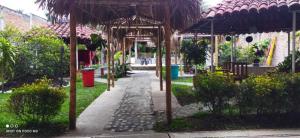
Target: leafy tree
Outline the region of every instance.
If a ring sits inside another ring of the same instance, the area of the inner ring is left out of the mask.
[[[181,50],[180,50],[184,57],[184,61],[185,67],[188,67],[192,65],[204,65],[206,62],[208,46],[207,47],[207,42],[203,40],[195,42],[194,42],[191,40],[183,40]]]
[[[15,62],[15,57],[16,51],[14,47],[13,47],[9,41],[2,37],[0,37],[0,70],[1,74],[0,78],[2,82],[2,94],[4,91],[4,81],[12,78],[14,74],[13,75],[13,70]]]
[[[231,49],[232,51],[231,47],[232,43],[230,42],[226,42],[220,45],[219,46],[219,50],[220,54],[219,59],[220,63],[229,62],[231,61]]]

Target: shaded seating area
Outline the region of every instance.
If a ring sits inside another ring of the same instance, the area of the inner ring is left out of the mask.
[[[215,44],[214,40],[216,35],[227,35],[232,36],[242,34],[260,33],[277,32],[282,31],[288,33],[292,32],[292,36],[287,40],[288,51],[292,56],[292,72],[295,73],[295,64],[296,42],[296,31],[300,26],[299,22],[297,22],[297,18],[300,18],[298,12],[299,14],[300,5],[299,1],[285,0],[276,1],[270,0],[251,0],[253,1],[245,0],[225,0],[213,8],[211,8],[203,14],[203,18],[198,23],[187,29],[182,33],[211,34],[211,44],[212,46],[210,55],[214,55],[215,51]],[[235,42],[233,40],[233,45],[236,46]],[[213,65],[215,60],[211,60]],[[231,60],[232,63],[235,60]]]

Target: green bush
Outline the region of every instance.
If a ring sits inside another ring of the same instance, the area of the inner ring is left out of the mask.
[[[247,79],[243,82],[242,83],[239,88],[239,93],[237,97],[240,110],[242,114],[256,111],[257,114],[275,113],[279,113],[286,110],[287,102],[287,94],[284,90],[285,86],[283,75],[275,75],[271,76],[267,75],[263,75],[261,76],[252,76]]]
[[[65,100],[66,96],[66,95],[63,89],[55,88],[51,87],[50,85],[50,81],[46,79],[42,79],[32,84],[28,84],[16,89],[13,89],[13,91],[8,101],[11,112],[15,114],[18,118],[27,122],[28,123],[43,123],[47,122],[56,115],[57,115],[60,110],[61,107]]]
[[[291,112],[295,112],[299,113],[300,111],[300,84],[300,74],[292,74],[294,75],[289,74],[291,75],[285,75],[290,77],[285,77],[287,78],[286,81],[285,91],[286,91],[288,95],[289,109],[288,111]]]
[[[222,114],[222,112],[229,103],[230,99],[234,97],[235,95],[236,86],[232,79],[230,77],[226,76],[216,73],[209,73],[207,74],[206,74],[195,76],[194,81],[195,88],[196,90],[196,94],[200,101],[200,102],[204,103],[204,105],[208,106],[213,113],[218,114]]]
[[[279,72],[283,72],[288,73],[292,71],[292,56],[291,54],[287,57],[286,57],[284,61],[278,65],[277,70]],[[296,66],[296,72],[300,72],[300,51],[297,51],[295,56],[296,64],[295,62]]]

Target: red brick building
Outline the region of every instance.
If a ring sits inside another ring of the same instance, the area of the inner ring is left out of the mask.
[[[18,28],[22,31],[27,31],[31,28],[35,26],[47,26],[48,24],[47,20],[43,18],[33,14],[25,14],[19,11],[14,10],[4,6],[0,5],[0,30],[4,28],[6,24],[7,25],[12,25]]]

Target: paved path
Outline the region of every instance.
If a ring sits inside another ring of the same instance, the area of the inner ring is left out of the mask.
[[[123,87],[125,94],[122,99],[119,108],[117,109],[112,117],[112,121],[108,124],[107,129],[113,132],[141,131],[150,130],[152,129],[155,122],[154,114],[153,109],[153,104],[151,94],[151,80],[150,76],[151,77],[150,73],[146,72],[139,72],[131,75],[131,79],[132,78],[130,82],[127,86]]]
[[[68,132],[65,136],[92,136],[99,135],[107,133],[120,132],[131,132],[133,131],[138,132],[150,130],[152,129],[153,125],[156,121],[155,114],[154,115],[155,110],[154,105],[159,106],[158,110],[164,110],[165,106],[165,91],[159,91],[159,82],[155,75],[155,71],[133,71],[129,78],[125,78],[119,79],[116,83],[115,88],[111,88],[111,91],[106,91],[101,95],[87,108],[81,114],[77,119],[77,130]],[[178,104],[175,97],[173,97],[174,107]],[[101,82],[106,81],[103,79],[96,79],[96,81]],[[155,98],[152,99],[152,95],[154,92]],[[153,106],[153,99],[156,102]]]

